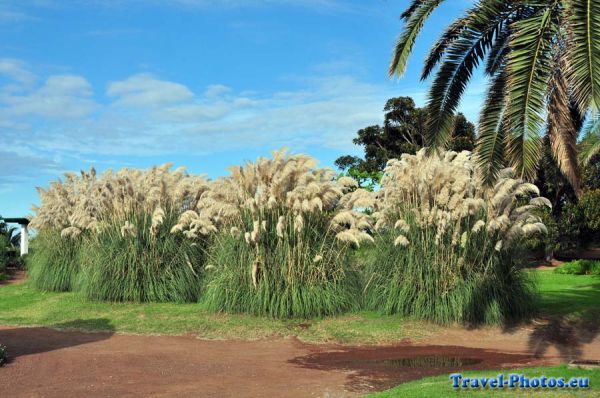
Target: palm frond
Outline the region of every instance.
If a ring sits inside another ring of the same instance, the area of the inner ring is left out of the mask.
[[[592,157],[600,152],[600,115],[590,119],[586,124],[582,132],[583,134],[583,138],[580,144],[580,151],[579,155],[580,161],[584,164],[589,163]]]
[[[432,147],[442,147],[446,145],[450,137],[453,117],[460,100],[472,75],[473,69],[477,67],[493,44],[494,40],[502,26],[502,15],[498,13],[498,8],[492,5],[500,5],[499,1],[485,2],[488,6],[477,9],[477,13],[472,13],[470,26],[462,32],[461,37],[453,42],[448,49],[447,53],[431,87],[429,94],[428,108],[430,115],[429,124],[430,142]]]
[[[479,124],[479,135],[476,147],[476,161],[481,170],[484,183],[489,186],[493,185],[497,179],[501,170],[505,167],[505,161],[506,131],[504,123],[504,119],[507,102],[506,88],[507,84],[507,77],[505,71],[500,71],[494,78],[490,84],[484,105],[480,115]]]
[[[600,30],[600,0],[571,0],[567,2],[569,14],[569,27],[572,37],[572,42],[569,47],[570,68],[568,78],[573,85],[573,95],[583,114],[591,107],[594,113],[600,109],[600,40],[597,35]]]
[[[402,20],[407,21],[422,4],[422,3],[427,0],[413,0],[412,2],[406,10],[402,13],[400,17]]]
[[[442,35],[436,42],[429,52],[424,65],[421,75],[421,80],[426,80],[431,74],[443,57],[446,50],[453,42],[459,38],[462,31],[468,24],[470,19],[469,14],[466,17],[460,18],[450,25]]]
[[[542,9],[532,17],[517,21],[512,26],[511,50],[507,64],[507,70],[509,78],[508,90],[510,97],[507,115],[510,131],[508,139],[508,156],[512,165],[521,178],[530,179],[534,177],[536,168],[541,154],[540,148],[542,143],[540,137],[544,123],[543,113],[547,96],[548,86],[552,72],[551,67],[553,40],[557,32],[557,6]]]
[[[565,69],[563,61],[555,70],[550,86],[552,90],[549,96],[548,107],[548,133],[552,150],[554,157],[558,164],[561,171],[570,183],[577,194],[580,192],[580,178],[577,155],[577,138],[578,132],[571,116],[571,111],[569,107],[569,98],[568,85],[565,75],[561,72]]]
[[[509,42],[510,40],[510,31],[507,27],[506,23],[499,32],[498,36],[489,52],[486,63],[485,69],[485,73],[489,76],[496,74],[501,66],[505,64],[510,50]]]
[[[397,75],[399,78],[405,71],[408,59],[411,53],[417,36],[426,20],[437,6],[438,6],[445,0],[422,0],[413,2],[407,11],[411,11],[406,15],[411,15],[407,19],[403,31],[397,41],[393,54],[392,60],[390,64],[388,72],[390,76]]]

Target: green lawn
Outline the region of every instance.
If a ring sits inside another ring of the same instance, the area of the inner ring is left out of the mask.
[[[507,376],[511,373],[523,374],[529,378],[542,376],[553,377],[563,377],[567,380],[572,377],[588,377],[590,388],[573,390],[549,390],[535,389],[531,390],[511,389],[480,389],[471,391],[465,390],[454,390],[449,375],[430,377],[403,384],[393,389],[380,393],[369,395],[370,398],[390,398],[394,397],[411,398],[453,397],[464,396],[493,397],[522,396],[543,397],[597,397],[600,393],[600,369],[593,370],[575,369],[568,368],[565,364],[561,366],[553,367],[514,369],[487,371],[466,371],[461,373],[465,377],[494,377],[501,373]]]
[[[600,314],[600,277],[589,275],[564,275],[555,273],[551,270],[544,270],[542,271],[534,271],[535,273],[541,295],[541,310],[543,315],[565,316],[569,318],[596,319]]]
[[[425,325],[421,322],[404,320],[393,316],[384,316],[370,312],[361,312],[337,317],[304,321],[300,320],[285,321],[246,315],[213,314],[208,312],[199,304],[146,304],[90,302],[83,300],[74,293],[45,293],[37,291],[25,284],[0,286],[0,325],[11,326],[46,326],[90,330],[107,330],[130,333],[151,334],[192,334],[202,338],[213,339],[257,339],[272,336],[297,336],[304,341],[317,342],[360,343],[370,344],[398,342],[404,338],[418,339],[429,335],[437,329],[434,325]]]
[[[65,327],[89,330],[110,330],[129,333],[152,334],[193,334],[203,338],[225,339],[230,338],[255,339],[271,336],[297,336],[303,340],[315,342],[360,343],[392,343],[407,337],[416,340],[430,335],[441,328],[431,324],[368,312],[361,312],[337,317],[304,321],[296,320],[284,321],[245,315],[211,314],[199,304],[146,304],[90,302],[83,300],[74,293],[45,293],[37,291],[25,284],[0,286],[0,325]],[[563,275],[555,274],[551,271],[535,271],[541,296],[543,314],[590,318],[600,314],[597,309],[600,301],[600,277],[594,276]]]

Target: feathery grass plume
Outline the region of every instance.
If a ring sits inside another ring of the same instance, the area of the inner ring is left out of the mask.
[[[343,198],[347,181],[335,182],[333,171],[315,168],[316,161],[305,155],[287,155],[285,150],[273,152],[273,158],[263,158],[230,169],[231,175],[213,182],[209,191],[200,201],[195,219],[213,223],[220,231],[209,253],[209,262],[216,267],[207,277],[204,297],[207,305],[211,310],[259,314],[280,318],[321,316],[335,314],[351,309],[356,302],[358,277],[348,266],[348,246],[344,237],[346,233],[351,235],[354,244],[373,239],[365,232],[370,224],[360,216],[352,213],[350,202],[364,202],[365,197]],[[226,233],[233,227],[242,232],[239,237]]]
[[[535,294],[527,275],[521,272],[518,253],[526,236],[533,233],[546,233],[541,220],[532,212],[535,207],[548,205],[547,200],[535,196],[540,193],[535,186],[514,178],[510,170],[503,171],[495,187],[487,189],[469,152],[434,152],[428,155],[423,150],[414,155],[404,154],[400,159],[389,160],[383,176],[376,209],[378,235],[372,257],[365,269],[365,277],[368,281],[365,288],[367,306],[389,313],[396,313],[441,323],[498,323],[530,316],[535,309]]]
[[[188,211],[195,208],[210,186],[203,176],[188,175],[183,168],[172,170],[170,163],[145,170],[123,168],[116,172],[109,170],[98,176],[94,169],[78,174],[67,173],[64,180],[52,182],[47,190],[39,189],[41,205],[34,209],[35,213],[31,226],[41,232],[35,240],[40,240],[35,268],[38,273],[52,279],[51,273],[58,273],[61,268],[52,263],[62,263],[53,255],[51,245],[43,244],[42,240],[54,242],[56,237],[62,237],[61,245],[77,238],[78,244],[77,267],[70,267],[79,272],[77,285],[86,296],[93,299],[147,301],[194,301],[198,299],[199,270],[203,268],[203,256],[197,252],[204,250],[208,242],[207,235],[214,230],[199,223],[179,225]],[[169,231],[187,229],[188,240]]]

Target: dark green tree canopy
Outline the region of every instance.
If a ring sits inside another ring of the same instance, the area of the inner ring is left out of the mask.
[[[388,100],[384,107],[384,116],[383,127],[379,125],[368,126],[358,131],[356,136],[353,140],[354,144],[363,147],[364,153],[364,158],[350,155],[340,156],[334,164],[348,175],[354,177],[365,188],[371,187],[378,182],[381,174],[386,164],[389,159],[398,158],[404,153],[414,154],[421,148],[428,146],[427,129],[427,110],[416,106],[413,99],[409,97],[396,97]],[[460,113],[453,117],[453,122],[450,147],[454,150],[473,150],[476,138],[474,124],[468,121],[464,115]]]

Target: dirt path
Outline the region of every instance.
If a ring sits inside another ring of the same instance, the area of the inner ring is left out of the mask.
[[[345,397],[358,396],[370,391],[382,390],[402,382],[434,374],[447,374],[460,369],[480,369],[557,363],[562,351],[549,349],[535,355],[529,346],[526,332],[503,333],[498,331],[451,329],[431,340],[414,345],[409,343],[384,347],[356,347],[305,344],[294,339],[282,339],[255,341],[209,341],[188,337],[122,335],[107,333],[86,333],[38,328],[0,328],[0,341],[9,347],[10,362],[0,369],[0,386],[13,397],[164,397],[168,396],[189,397],[205,396],[224,397]],[[593,339],[586,353],[600,357],[600,344]]]
[[[21,270],[13,270],[9,269],[8,272],[8,279],[4,280],[0,280],[0,286],[2,285],[19,284],[23,283],[27,280],[27,276],[25,271]]]

